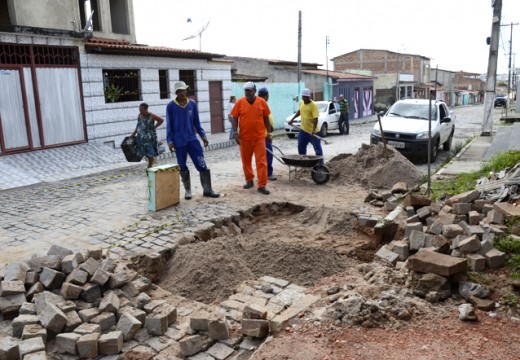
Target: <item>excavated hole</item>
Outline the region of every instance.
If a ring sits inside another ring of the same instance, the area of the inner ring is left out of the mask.
[[[355,231],[356,219],[353,215],[325,207],[307,208],[288,203],[281,204],[274,203],[256,206],[238,216],[216,221],[213,228],[198,233],[193,242],[178,246],[169,262],[167,267],[162,273],[159,285],[164,289],[187,298],[209,304],[222,301],[231,295],[238,284],[264,276],[271,276],[287,280],[302,286],[312,286],[321,279],[343,271],[348,267],[362,261],[369,261],[373,259],[374,248],[370,237],[360,232]]]

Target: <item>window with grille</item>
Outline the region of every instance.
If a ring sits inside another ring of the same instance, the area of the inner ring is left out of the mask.
[[[58,65],[66,67],[71,66],[77,67],[79,64],[79,53],[77,47],[64,47],[41,45],[28,45],[20,44],[0,43],[0,64],[5,65],[31,65],[32,61],[36,65]]]
[[[140,73],[138,69],[126,69],[122,70],[118,69],[103,69],[103,76],[105,103],[116,102],[141,101],[140,80]]]
[[[180,70],[179,73],[179,79],[180,81],[184,81],[189,87],[189,88],[187,92],[187,96],[191,98],[195,98],[196,96],[196,92],[195,71],[193,70]]]
[[[159,70],[159,87],[160,99],[168,99],[170,96],[169,86],[169,82],[168,71],[166,70]]]

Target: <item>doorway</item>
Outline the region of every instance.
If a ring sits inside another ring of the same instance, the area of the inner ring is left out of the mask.
[[[222,95],[222,82],[218,81],[209,81],[209,94],[210,108],[211,130],[212,134],[216,133],[220,133],[224,132],[223,100]]]

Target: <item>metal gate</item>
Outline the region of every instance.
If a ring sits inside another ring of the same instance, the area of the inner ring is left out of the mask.
[[[41,45],[31,45],[0,43],[0,120],[0,148],[2,154],[38,149],[68,144],[86,142],[86,129],[80,79],[79,64],[79,50],[75,47],[61,47]]]

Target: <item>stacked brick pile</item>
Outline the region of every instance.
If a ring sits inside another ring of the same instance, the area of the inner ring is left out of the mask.
[[[454,196],[443,202],[432,203],[427,196],[405,193],[401,198],[402,204],[398,206],[395,200],[399,197],[398,192],[392,191],[385,194],[378,194],[383,201],[393,200],[395,206],[384,204],[388,208],[394,208],[385,218],[373,224],[376,241],[384,244],[376,254],[377,258],[398,267],[404,266],[413,271],[417,293],[435,301],[450,296],[448,280],[454,279],[458,275],[467,271],[480,272],[488,268],[497,268],[503,266],[507,259],[505,254],[494,247],[495,237],[505,235],[518,236],[518,226],[513,225],[520,220],[520,208],[513,204],[482,199],[479,191],[475,190]],[[366,219],[366,224],[374,219]],[[506,226],[506,221],[513,227]]]
[[[161,290],[121,262],[108,257],[101,249],[93,248],[84,253],[75,253],[59,246],[53,246],[45,256],[33,256],[30,260],[10,263],[1,273],[0,290],[0,310],[4,320],[11,320],[9,331],[4,328],[0,337],[0,360],[35,360],[48,359],[48,354],[59,352],[66,357],[84,359],[115,356],[123,352],[146,359],[162,354],[159,358],[174,359],[178,357],[209,356],[218,359],[234,357],[238,359],[251,354],[269,334],[280,331],[289,320],[319,300],[317,296],[305,294],[306,289],[284,280],[267,276],[251,282],[251,286],[243,284],[234,295],[209,312],[207,316],[195,315],[177,322],[177,309],[163,299],[151,299],[151,290]]]
[[[237,293],[221,303],[219,308],[213,315],[193,317],[190,318],[190,327],[192,335],[179,340],[180,352],[182,356],[187,357],[197,354],[210,355],[218,359],[224,359],[233,353],[233,348],[239,345],[238,359],[251,353],[269,334],[279,332],[288,322],[292,318],[317,302],[320,298],[314,295],[305,294],[306,289],[285,280],[269,276],[265,276],[256,281],[251,281],[249,285],[243,284],[237,289]],[[231,336],[238,330],[240,337]],[[239,329],[234,325],[240,325]],[[216,343],[209,347],[214,342]]]
[[[12,337],[4,337],[0,339],[0,358],[5,360],[26,359],[47,359],[46,344],[53,340],[59,352],[74,355],[80,358],[95,358],[99,355],[119,354],[122,350],[124,341],[134,338],[139,330],[144,329],[149,335],[163,335],[168,329],[169,325],[176,321],[177,309],[161,300],[151,300],[147,293],[151,286],[150,282],[125,266],[109,258],[103,258],[101,248],[89,249],[86,254],[76,253],[58,246],[53,246],[46,256],[32,258],[28,261],[11,263],[5,268],[0,285],[0,310],[4,319],[11,319]]]

